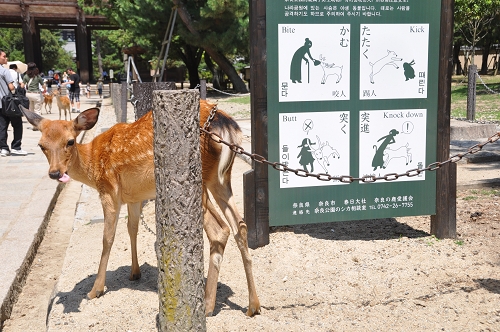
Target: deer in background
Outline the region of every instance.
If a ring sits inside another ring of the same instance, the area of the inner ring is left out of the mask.
[[[143,201],[156,198],[155,186],[153,144],[153,117],[151,111],[132,124],[120,123],[94,138],[92,142],[85,144],[78,144],[75,139],[83,131],[93,128],[98,119],[99,108],[91,108],[81,113],[72,121],[51,121],[25,109],[23,111],[28,121],[42,133],[39,144],[49,163],[49,176],[55,180],[66,182],[72,178],[94,188],[99,192],[104,214],[103,250],[96,279],[92,289],[87,295],[91,299],[103,295],[105,283],[107,265],[116,230],[121,204],[128,204],[128,218],[127,225],[131,242],[132,266],[129,280],[138,280],[141,276],[137,255],[137,238],[138,226]],[[240,215],[235,204],[230,181],[231,171],[235,155],[227,146],[214,141],[206,135],[201,135],[200,142],[202,169],[204,228],[210,243],[209,267],[205,290],[206,315],[211,316],[214,312],[219,271],[225,248],[231,229],[241,254],[246,275],[249,297],[249,305],[246,315],[252,316],[260,312],[260,303],[256,292],[247,240],[247,227]],[[241,144],[242,134],[238,124],[228,115],[219,109],[210,123],[210,130],[232,144]],[[200,104],[200,127],[204,124],[214,106],[202,100]],[[209,196],[209,190],[229,223],[229,228],[219,214]]]
[[[65,120],[67,120],[67,114],[69,114],[70,121],[71,119],[71,114],[70,109],[71,111],[71,105],[70,100],[68,96],[62,96],[60,91],[56,90],[52,92],[56,100],[59,110],[59,120],[61,120],[61,115],[62,117],[61,111],[64,110]]]
[[[43,104],[44,104],[44,108],[47,114],[51,113],[52,106],[53,100],[53,94],[52,92],[50,93],[46,93],[43,95],[44,99]],[[47,106],[49,106],[49,110],[47,112]]]

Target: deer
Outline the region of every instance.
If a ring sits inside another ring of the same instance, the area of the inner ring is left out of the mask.
[[[56,90],[52,92],[54,97],[55,97],[59,110],[59,120],[61,120],[62,115],[60,110],[64,110],[65,120],[67,120],[67,114],[69,114],[70,121],[71,119],[71,114],[70,109],[71,111],[71,105],[70,100],[68,96],[62,96],[60,91]]]
[[[44,108],[47,114],[51,113],[52,106],[53,100],[53,94],[52,92],[50,93],[46,93],[43,95],[44,99],[43,104],[44,104]],[[47,106],[49,106],[49,110],[47,112]]]
[[[137,240],[138,226],[143,201],[156,198],[155,185],[153,143],[153,119],[152,110],[131,124],[119,123],[94,138],[91,142],[84,144],[76,143],[77,136],[83,131],[93,128],[99,117],[99,108],[91,108],[84,111],[71,121],[46,119],[35,113],[23,108],[27,120],[42,133],[38,144],[48,161],[49,165],[48,173],[50,178],[62,182],[74,179],[96,189],[99,194],[104,214],[103,247],[97,275],[92,290],[86,295],[91,300],[104,294],[107,265],[116,230],[121,204],[127,204],[128,212],[127,226],[131,243],[132,264],[129,280],[137,280],[141,278],[141,274],[137,256]],[[226,244],[231,231],[241,254],[246,276],[249,298],[249,305],[246,315],[253,316],[260,313],[260,304],[253,277],[251,257],[248,248],[246,224],[239,213],[234,201],[231,185],[231,172],[235,154],[228,146],[216,142],[207,135],[200,135],[200,143],[202,170],[202,190],[203,226],[209,240],[210,248],[209,265],[205,288],[205,316],[212,316],[214,310],[219,272]],[[210,131],[219,135],[229,143],[239,145],[242,139],[242,132],[234,119],[218,109],[210,123]],[[200,127],[205,123],[215,105],[200,100]],[[227,224],[216,210],[216,203],[227,219]],[[214,204],[209,197],[209,190],[215,200]]]

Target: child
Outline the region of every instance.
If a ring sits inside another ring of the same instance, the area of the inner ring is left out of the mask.
[[[88,99],[92,98],[91,97],[91,88],[90,83],[87,83],[86,88],[86,94]]]

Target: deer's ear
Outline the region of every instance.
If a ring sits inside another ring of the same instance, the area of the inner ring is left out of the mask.
[[[98,119],[99,113],[100,112],[99,108],[92,108],[86,110],[80,114],[79,114],[77,118],[74,119],[74,126],[75,130],[79,131],[88,130],[94,127]]]
[[[21,105],[19,105],[22,112],[25,116],[29,123],[33,125],[36,128],[38,128],[40,124],[44,118],[41,116],[31,111],[30,111]]]

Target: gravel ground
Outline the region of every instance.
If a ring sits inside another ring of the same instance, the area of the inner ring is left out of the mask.
[[[498,251],[500,230],[500,191],[493,189],[459,191],[457,209],[458,238],[439,240],[429,234],[430,216],[395,218],[273,228],[270,237],[270,245],[252,251],[255,280],[262,307],[262,314],[250,319],[243,314],[249,302],[241,258],[233,239],[229,240],[222,264],[214,316],[207,319],[207,331],[471,331],[500,331],[500,256]],[[155,331],[158,309],[156,259],[154,248],[155,236],[141,226],[139,230],[139,260],[143,279],[132,283],[128,279],[130,264],[129,244],[125,216],[122,212],[108,268],[106,295],[88,302],[84,296],[92,287],[100,257],[102,233],[102,211],[95,192],[88,190],[86,201],[78,205],[86,219],[75,222],[68,247],[56,258],[51,251],[57,240],[44,241],[43,256],[38,256],[26,286],[11,319],[5,324],[4,331],[44,330],[44,314],[37,318],[36,308],[46,306],[48,299],[36,295],[51,284],[46,281],[46,271],[55,271],[57,262],[62,270],[54,293],[48,318],[48,331]],[[233,187],[238,208],[243,213],[242,174],[251,167],[237,157],[233,170]],[[154,202],[149,202],[144,210],[146,224],[155,229]],[[220,100],[219,107],[232,113],[246,112],[241,105]],[[49,233],[55,236],[57,220],[51,220]],[[107,113],[105,109],[100,120],[105,125]]]

